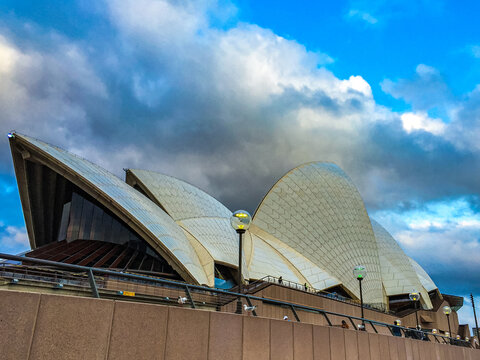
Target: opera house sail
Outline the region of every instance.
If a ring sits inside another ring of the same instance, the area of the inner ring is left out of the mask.
[[[10,145],[31,249],[28,256],[75,264],[148,274],[213,287],[234,287],[238,265],[238,237],[228,221],[233,213],[217,200],[193,185],[173,177],[148,170],[128,169],[124,180],[87,160],[45,142],[14,132],[10,137]],[[337,294],[354,300],[360,297],[358,283],[352,275],[353,266],[362,264],[369,270],[364,282],[364,302],[386,309],[402,306],[412,291],[423,293],[421,304],[424,309],[432,309],[432,299],[440,294],[436,286],[420,265],[406,255],[392,236],[379,224],[369,217],[361,196],[351,179],[335,163],[311,162],[294,168],[277,181],[259,203],[244,238],[242,276],[245,282],[250,283],[268,276],[304,285],[310,288]]]

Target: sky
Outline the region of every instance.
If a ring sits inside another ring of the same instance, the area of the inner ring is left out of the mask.
[[[152,0],[43,1],[5,0],[0,3],[0,128],[6,136],[0,138],[0,252],[17,253],[29,249],[6,133],[15,130],[59,146],[84,157],[123,177],[123,168],[143,168],[175,176],[200,187],[232,209],[244,208],[252,212],[275,181],[295,166],[310,161],[333,161],[343,168],[358,187],[371,217],[381,223],[397,240],[406,253],[422,265],[443,292],[467,297],[459,319],[473,326],[473,314],[467,296],[472,293],[480,304],[480,119],[480,28],[477,23],[480,3],[473,1],[414,0],[276,1]]]

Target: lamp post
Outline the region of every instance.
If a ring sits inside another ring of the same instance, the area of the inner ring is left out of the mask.
[[[420,298],[420,294],[417,292],[413,292],[409,294],[409,296],[410,300],[414,302],[415,311],[416,321],[416,328],[418,329],[419,324],[418,319],[418,309],[417,304]]]
[[[354,268],[353,273],[355,277],[359,282],[361,308],[362,326],[363,330],[365,330],[364,315],[363,301],[362,284],[362,280],[365,278],[366,274],[366,270],[365,266],[363,266],[359,265]]]
[[[238,210],[233,213],[230,219],[231,227],[236,231],[239,236],[239,252],[238,275],[238,293],[242,295],[242,259],[243,241],[242,237],[245,232],[249,227],[251,222],[251,218],[250,214],[246,211],[242,210]],[[242,301],[240,295],[237,300],[237,305],[236,314],[242,314]]]
[[[474,317],[476,326],[477,334],[477,339],[480,339],[480,332],[477,320],[476,312],[475,307],[474,298],[472,292],[471,295],[470,294],[472,304]]]
[[[451,309],[447,304],[446,306],[444,306],[442,310],[443,310],[443,312],[447,317],[449,332],[449,334],[452,334],[450,324],[449,317],[451,313],[452,310]]]

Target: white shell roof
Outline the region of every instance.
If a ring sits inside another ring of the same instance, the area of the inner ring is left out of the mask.
[[[127,172],[127,182],[137,182],[145,190],[149,192],[156,202],[162,206],[172,218],[202,244],[215,261],[234,266],[238,266],[238,236],[230,225],[230,217],[233,213],[217,200],[205,192],[183,181],[170,176],[151,171],[131,169]],[[244,264],[242,271],[244,277],[249,278],[245,255],[243,257]]]
[[[260,279],[266,276],[282,277],[283,279],[297,283],[304,283],[303,279],[299,278],[292,270],[288,263],[276,249],[265,242],[254,234],[251,234],[252,238],[253,248],[252,260],[249,268],[250,276],[256,279]]]
[[[229,219],[221,218],[215,218],[202,217],[198,218],[192,218],[180,221],[177,223],[191,233],[196,239],[198,239],[216,261],[221,262],[237,266],[238,260],[238,236],[230,225]]]
[[[285,243],[322,269],[326,269],[350,291],[359,296],[358,282],[353,275],[353,268],[358,265],[365,265],[368,272],[363,284],[365,301],[369,303],[386,303],[383,295],[380,263],[377,246],[370,221],[362,199],[353,183],[339,167],[330,163],[315,162],[300,166],[290,171],[275,184],[260,204],[253,218],[253,224]]]
[[[63,168],[67,168],[67,171],[73,174],[90,187],[94,188],[115,204],[116,209],[120,209],[152,235],[156,242],[152,247],[160,247],[173,255],[172,258],[187,270],[189,274],[201,284],[208,283],[205,272],[194,249],[179,226],[159,207],[146,197],[106,170],[90,162],[64,150],[24,135],[15,134],[15,137],[26,142],[54,161],[59,162]]]
[[[216,217],[229,219],[233,213],[217,200],[205,192],[194,186],[183,181],[170,176],[151,171],[134,169],[129,169],[129,172],[134,175],[137,181],[144,185],[167,212],[175,221],[193,218],[206,217]]]
[[[403,294],[408,294],[412,292],[420,292],[427,308],[432,308],[431,302],[426,290],[422,284],[417,273],[409,260],[409,258],[404,252],[392,236],[379,224],[375,220],[371,219],[372,225],[377,242],[381,267],[382,273],[382,279],[385,291],[388,296]]]
[[[290,171],[277,182],[262,200],[254,216],[251,228],[244,236],[244,278],[258,279],[269,275],[300,283],[306,282],[315,289],[324,289],[341,284],[352,293],[359,297],[358,282],[353,276],[353,268],[359,264],[367,267],[367,276],[363,282],[365,303],[385,303],[384,292],[387,296],[408,293],[412,291],[427,292],[437,288],[426,272],[413,260],[407,256],[389,233],[368,216],[362,199],[353,183],[339,167],[330,163],[316,162],[302,165]],[[230,225],[231,212],[218,201],[203,191],[185,182],[169,176],[146,170],[128,170],[127,183],[136,182],[146,191],[151,200],[111,173],[92,163],[66,151],[27,136],[16,134],[19,139],[40,152],[104,197],[108,203],[145,231],[160,249],[170,254],[173,261],[199,283],[213,285],[214,261],[237,267],[238,257],[238,236]],[[424,298],[426,307],[431,307],[430,300]]]
[[[341,282],[330,274],[313,263],[304,256],[296,251],[292,248],[269,234],[252,225],[250,229],[250,233],[254,233],[257,239],[254,245],[262,241],[269,245],[279,253],[282,255],[282,260],[286,263],[289,268],[294,269],[300,276],[300,284],[308,282],[311,287],[319,290],[323,290],[341,284]],[[268,267],[264,271],[265,275],[268,275]]]
[[[416,261],[409,257],[409,260],[416,272],[424,288],[429,292],[433,290],[437,289],[437,287],[430,277],[425,271]]]

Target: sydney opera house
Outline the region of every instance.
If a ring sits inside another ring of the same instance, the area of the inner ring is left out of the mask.
[[[57,147],[19,133],[10,133],[9,138],[18,187],[31,249],[26,256],[66,263],[154,276],[194,284],[226,289],[236,286],[238,266],[238,236],[230,225],[231,211],[214,198],[191,184],[170,176],[146,170],[127,169],[125,181],[91,162]],[[283,283],[301,284],[308,289],[354,301],[360,299],[359,284],[351,270],[358,265],[364,265],[368,272],[363,282],[363,300],[373,308],[400,313],[413,307],[408,293],[421,293],[420,304],[422,311],[435,313],[446,303],[456,310],[462,306],[463,298],[442,294],[429,276],[418,263],[404,253],[393,237],[378,223],[369,216],[360,194],[350,178],[334,163],[312,162],[294,168],[277,181],[259,203],[252,217],[252,223],[244,236],[242,276],[245,285],[265,278],[282,279]],[[428,328],[429,314],[421,318]]]
[[[18,188],[31,249],[20,255],[0,254],[0,347],[5,358],[172,359],[367,359],[480,359],[468,325],[459,325],[457,311],[463,304],[462,297],[442,293],[422,267],[406,254],[387,230],[369,216],[361,196],[350,178],[335,163],[311,162],[294,168],[277,181],[259,202],[248,229],[240,229],[243,245],[232,225],[232,212],[214,198],[193,185],[173,177],[148,170],[127,169],[123,180],[98,165],[50,144],[18,133],[9,133],[9,139]],[[357,279],[353,271],[361,265],[367,274]]]
[[[146,170],[127,169],[125,182],[99,166],[59,148],[21,134],[12,134],[10,139],[12,155],[31,248],[31,254],[89,266],[136,270],[147,273],[156,273],[195,284],[204,284],[212,287],[234,279],[238,261],[238,238],[229,221],[232,212],[214,198],[195,186],[170,176]],[[246,282],[272,276],[320,290],[333,291],[351,298],[359,298],[358,282],[352,275],[353,267],[362,263],[369,271],[364,281],[365,303],[389,305],[414,291],[422,293],[422,308],[432,308],[431,298],[438,295],[437,286],[419,264],[405,254],[390,234],[378,223],[369,217],[359,192],[348,176],[335,163],[313,162],[296,167],[279,179],[260,202],[253,216],[252,225],[245,235],[243,277]]]

